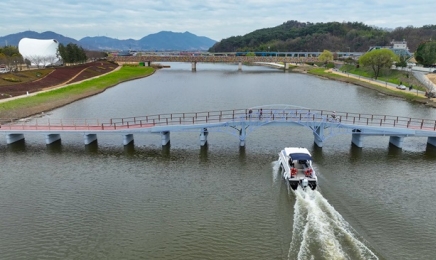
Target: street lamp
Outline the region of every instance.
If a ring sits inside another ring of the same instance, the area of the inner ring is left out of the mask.
[[[350,47],[346,47],[348,48],[348,56],[350,56]]]

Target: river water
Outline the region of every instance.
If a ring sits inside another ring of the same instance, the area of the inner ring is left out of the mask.
[[[1,168],[0,173],[0,259],[433,259],[436,252],[436,202],[434,195],[436,148],[427,145],[425,138],[405,138],[403,149],[389,146],[389,137],[366,137],[362,149],[351,145],[351,135],[338,135],[326,140],[322,149],[313,145],[313,134],[307,128],[266,126],[255,130],[247,136],[245,148],[240,148],[238,138],[228,133],[210,131],[207,147],[199,147],[198,132],[171,132],[171,147],[161,147],[159,135],[135,135],[134,145],[122,147],[122,137],[117,135],[101,135],[96,143],[84,147],[82,135],[62,135],[62,142],[46,146],[42,135],[28,134],[25,141],[10,145],[0,141]],[[287,104],[327,110],[394,115],[422,118],[436,118],[436,109],[386,96],[358,86],[257,66],[244,67],[240,73],[235,65],[211,64],[197,64],[197,72],[190,72],[190,64],[174,63],[171,69],[163,69],[149,77],[121,84],[102,93],[44,114],[49,118],[102,118],[139,116],[163,113],[221,110],[252,107],[269,104]],[[290,192],[277,172],[277,154],[285,146],[305,146],[311,151],[319,180],[319,190],[306,192]]]

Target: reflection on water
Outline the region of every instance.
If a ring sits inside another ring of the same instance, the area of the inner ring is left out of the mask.
[[[87,145],[85,145],[85,153],[92,154],[98,154],[99,151],[98,140],[95,141]]]
[[[7,145],[11,152],[25,152],[26,150],[26,144],[25,139],[23,139],[21,140]]]
[[[134,141],[130,142],[129,144],[125,145],[124,146],[124,153],[130,157],[134,156],[135,154],[135,148]]]
[[[166,159],[170,159],[171,153],[171,142],[168,142],[166,145],[162,146],[162,157]]]
[[[204,146],[200,146],[200,155],[199,153],[200,162],[204,163],[208,162],[208,150],[209,146],[207,142],[206,143]]]

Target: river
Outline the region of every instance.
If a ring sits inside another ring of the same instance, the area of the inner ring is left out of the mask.
[[[4,141],[0,142],[1,169],[0,174],[0,259],[432,259],[435,253],[436,233],[436,201],[434,195],[436,148],[427,145],[425,138],[405,137],[402,150],[389,145],[389,137],[366,137],[361,148],[353,147],[350,135],[337,135],[325,141],[323,148],[314,147],[312,131],[301,127],[280,127],[266,126],[255,130],[247,136],[246,147],[240,149],[238,138],[225,132],[210,131],[207,147],[199,147],[198,132],[171,132],[171,147],[161,147],[159,135],[135,135],[134,145],[123,147],[121,136],[111,134],[98,136],[98,142],[84,147],[83,136],[73,134],[62,136],[62,142],[46,146],[41,134],[25,134],[26,141],[8,145]],[[191,72],[189,63],[173,63],[170,69],[161,69],[150,77],[123,83],[100,94],[71,104],[45,114],[49,118],[104,118],[138,116],[165,113],[236,109],[272,104],[286,104],[326,110],[394,115],[421,118],[436,118],[436,110],[419,104],[414,104],[357,86],[323,79],[304,74],[293,73],[257,66],[243,66],[243,71],[237,71],[237,65],[213,64],[197,64],[197,72]],[[305,146],[311,151],[319,180],[319,190],[306,193],[290,191],[277,173],[277,154],[285,146]]]

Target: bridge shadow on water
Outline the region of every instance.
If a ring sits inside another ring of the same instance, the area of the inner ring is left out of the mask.
[[[171,142],[167,142],[169,143],[163,146],[162,147],[162,157],[166,159],[170,159],[171,157]]]
[[[230,159],[237,159],[241,165],[245,165],[255,160],[262,158],[266,156],[275,157],[276,153],[272,154],[257,150],[252,150],[249,146],[227,147],[221,147],[211,146],[208,142],[206,145],[186,149],[171,147],[171,142],[164,146],[157,145],[147,146],[139,146],[132,142],[125,146],[99,144],[97,140],[88,145],[65,143],[59,140],[51,144],[47,144],[35,143],[26,139],[13,143],[0,146],[0,152],[13,153],[21,153],[25,152],[34,153],[45,153],[49,155],[64,154],[81,154],[91,156],[103,154],[108,155],[126,156],[133,159],[137,158],[152,157],[160,158],[166,160],[178,160],[179,157],[186,157],[197,158],[200,163],[208,163],[211,159],[211,155],[215,158],[216,155],[225,160]],[[409,158],[407,159],[420,158],[432,161],[436,160],[436,147],[428,144],[425,147],[425,151],[417,151],[399,148],[390,144],[383,148],[374,148],[368,147],[360,148],[352,144],[349,145],[348,151],[342,149],[337,151],[329,147],[321,148],[313,144],[310,149],[315,162],[318,164],[329,164],[332,162],[339,162],[344,159],[356,162],[363,160],[372,160],[378,157],[383,157],[387,159]]]
[[[403,153],[403,149],[399,148],[396,146],[390,143],[389,142],[388,149],[388,156],[391,157],[397,157],[402,155]]]
[[[97,140],[87,145],[85,145],[85,153],[90,154],[97,154],[99,153],[99,149],[98,142]]]
[[[135,148],[134,141],[131,142],[123,147],[124,149],[124,154],[126,154],[128,156],[134,156],[135,154]]]
[[[63,152],[63,148],[64,146],[62,144],[62,140],[59,140],[50,144],[46,144],[46,148],[48,153],[51,154],[61,154]]]
[[[11,144],[9,144],[6,146],[9,151],[18,153],[19,152],[25,152],[27,150],[27,146],[25,140],[25,139],[18,141]]]
[[[206,141],[206,144],[204,146],[200,146],[199,160],[203,163],[208,162],[208,155],[209,145]]]
[[[432,145],[428,144],[426,145],[426,149],[424,155],[424,156],[429,159],[436,159],[436,147]]]

